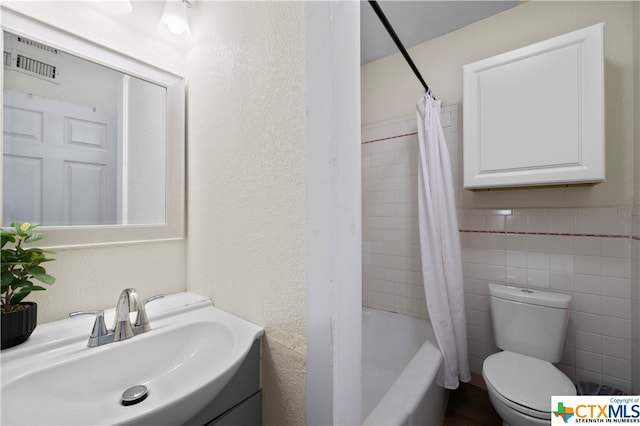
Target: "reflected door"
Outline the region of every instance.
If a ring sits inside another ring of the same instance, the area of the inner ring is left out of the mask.
[[[118,145],[115,114],[96,111],[92,108],[6,90],[4,92],[4,108],[3,227],[14,221],[35,222],[45,225],[92,225],[115,224],[117,220],[118,198]]]

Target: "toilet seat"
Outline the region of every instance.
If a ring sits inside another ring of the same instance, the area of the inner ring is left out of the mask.
[[[485,359],[483,367],[483,376],[488,387],[492,389],[499,400],[512,409],[532,417],[547,420],[551,420],[551,396],[569,396],[576,395],[575,387],[568,377],[549,362],[523,355],[507,351],[503,351],[492,355]]]

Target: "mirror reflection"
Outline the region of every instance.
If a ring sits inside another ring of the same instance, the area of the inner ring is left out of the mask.
[[[166,118],[167,106],[166,88],[117,71],[18,35],[4,32],[3,135],[3,227],[15,221],[34,222],[47,226],[138,224],[165,224],[167,128]]]

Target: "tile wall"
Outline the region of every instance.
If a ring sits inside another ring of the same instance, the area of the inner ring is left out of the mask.
[[[488,297],[488,282],[496,282],[519,286],[528,286],[571,294],[574,298],[564,356],[559,366],[572,380],[590,380],[611,385],[628,392],[632,391],[632,376],[636,387],[640,386],[640,338],[631,339],[640,334],[640,321],[637,307],[640,297],[640,222],[639,208],[621,207],[561,209],[557,208],[513,209],[507,206],[499,210],[459,209],[458,217],[462,247],[469,354],[472,372],[481,373],[483,359],[499,350],[494,344]],[[363,305],[421,317],[427,316],[421,272],[417,212],[417,170],[418,144],[414,114],[364,126],[362,130],[363,274]],[[455,187],[461,188],[461,157],[458,127],[458,110],[456,105],[443,108],[442,122],[451,156]]]
[[[572,295],[571,315],[563,359],[558,366],[573,380],[588,380],[615,386],[627,392],[631,391],[631,256],[632,252],[631,225],[631,208],[541,209],[459,210],[465,286],[465,296],[470,363],[472,371],[481,372],[484,358],[500,349],[495,347],[489,308],[488,282],[496,282],[562,292]]]
[[[419,149],[415,115],[413,114],[362,127],[362,186],[363,234],[363,306],[371,307],[426,318],[427,313],[422,276],[418,231],[418,216],[417,185]],[[448,146],[453,159],[457,159],[458,145],[457,106],[442,108],[441,119]],[[459,187],[457,180],[454,186]]]

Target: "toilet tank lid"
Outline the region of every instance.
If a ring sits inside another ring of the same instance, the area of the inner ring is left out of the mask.
[[[489,288],[490,296],[523,303],[565,309],[569,308],[571,296],[563,293],[557,293],[527,288],[522,288],[498,284],[490,283]]]

